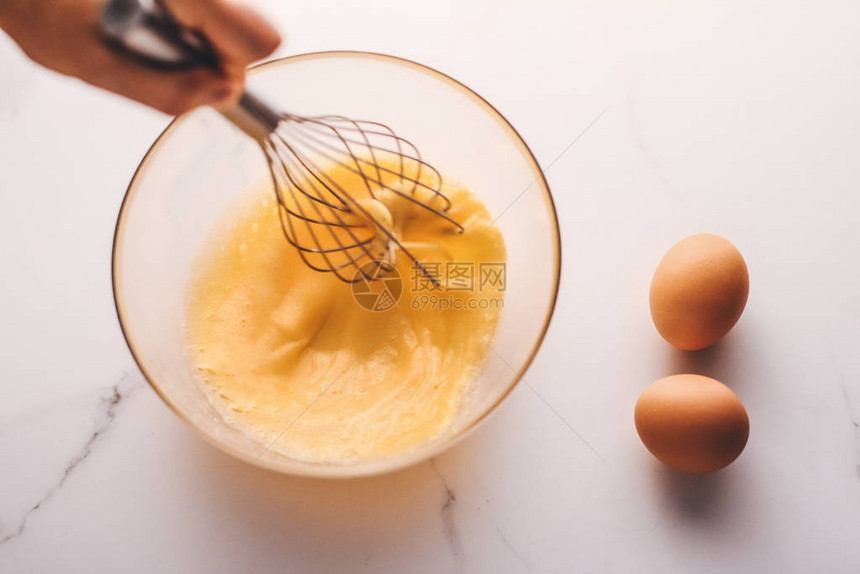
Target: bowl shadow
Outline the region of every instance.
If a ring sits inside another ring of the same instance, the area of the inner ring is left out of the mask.
[[[290,476],[253,466],[202,443],[187,449],[183,473],[202,499],[212,506],[206,511],[215,519],[227,524],[241,540],[252,540],[265,549],[265,562],[273,564],[313,564],[321,560],[333,567],[354,567],[353,561],[359,556],[387,554],[398,548],[421,548],[444,540],[444,521],[453,497],[436,465],[456,474],[459,457],[449,458],[444,453],[431,460],[390,473],[367,477],[343,479],[319,479]]]

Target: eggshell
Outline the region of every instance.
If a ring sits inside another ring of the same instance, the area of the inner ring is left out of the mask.
[[[650,306],[653,322],[661,336],[672,345],[684,350],[698,350],[712,345],[724,336],[737,322],[745,308],[749,291],[749,276],[747,266],[740,252],[727,240],[714,234],[699,234],[685,238],[673,246],[658,264],[651,282],[650,293]]]
[[[709,473],[724,468],[738,457],[746,445],[749,433],[749,421],[747,413],[740,400],[727,386],[712,378],[693,374],[681,374],[663,378],[651,384],[640,396],[635,407],[635,425],[641,440],[648,450],[661,461],[676,470],[693,473]]]

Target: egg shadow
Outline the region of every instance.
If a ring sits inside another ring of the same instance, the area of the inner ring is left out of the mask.
[[[696,351],[684,351],[667,345],[665,360],[665,376],[679,374],[696,374],[713,378],[723,383],[736,392],[743,389],[749,374],[749,360],[754,349],[754,337],[751,329],[736,328],[711,347]],[[708,474],[692,474],[680,472],[659,463],[655,473],[657,487],[666,499],[666,507],[679,516],[694,521],[711,520],[725,509],[733,481],[731,477],[736,474],[727,469]]]
[[[736,392],[744,383],[746,379],[745,372],[751,347],[751,340],[747,330],[734,330],[712,346],[698,351],[684,351],[667,345],[666,368],[666,376],[677,374],[698,374],[716,379],[731,388]]]
[[[674,513],[687,519],[698,521],[711,519],[723,509],[728,477],[721,471],[708,474],[692,474],[680,472],[660,464],[656,472],[656,479],[660,490],[666,498],[666,504]]]

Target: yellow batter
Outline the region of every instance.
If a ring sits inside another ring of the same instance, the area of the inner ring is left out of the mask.
[[[349,285],[329,274],[312,271],[302,263],[296,250],[283,239],[277,205],[267,189],[250,190],[240,202],[223,215],[200,259],[189,287],[186,315],[189,356],[223,416],[274,449],[305,460],[334,461],[388,455],[409,449],[441,433],[450,422],[488,350],[483,340],[490,341],[499,316],[503,284],[496,282],[480,289],[479,262],[500,263],[505,261],[504,241],[485,208],[466,188],[447,187],[443,190],[454,204],[448,214],[466,228],[461,235],[422,209],[391,209],[393,224],[405,241],[436,245],[415,250],[419,259],[474,263],[473,290],[453,291],[450,277],[442,291],[415,290],[428,284],[416,276],[407,257],[399,256],[396,263],[403,281],[403,295],[396,307],[378,313],[358,305]],[[450,307],[460,300],[459,309],[432,307],[432,296]]]

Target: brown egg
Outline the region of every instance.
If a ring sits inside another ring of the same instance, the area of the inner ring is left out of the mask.
[[[749,290],[749,278],[747,266],[741,254],[728,240],[714,234],[699,234],[685,238],[673,246],[659,263],[652,279],[650,290],[650,308],[653,321],[660,335],[672,345],[684,350],[698,350],[712,345],[725,335],[736,323],[744,310]]]
[[[738,398],[727,386],[712,378],[691,374],[682,374],[667,377],[652,383],[640,396],[635,407],[635,426],[643,443],[649,451],[661,461],[676,470],[693,473],[708,473],[724,468],[738,457],[746,445],[749,433],[749,419],[744,407]]]

